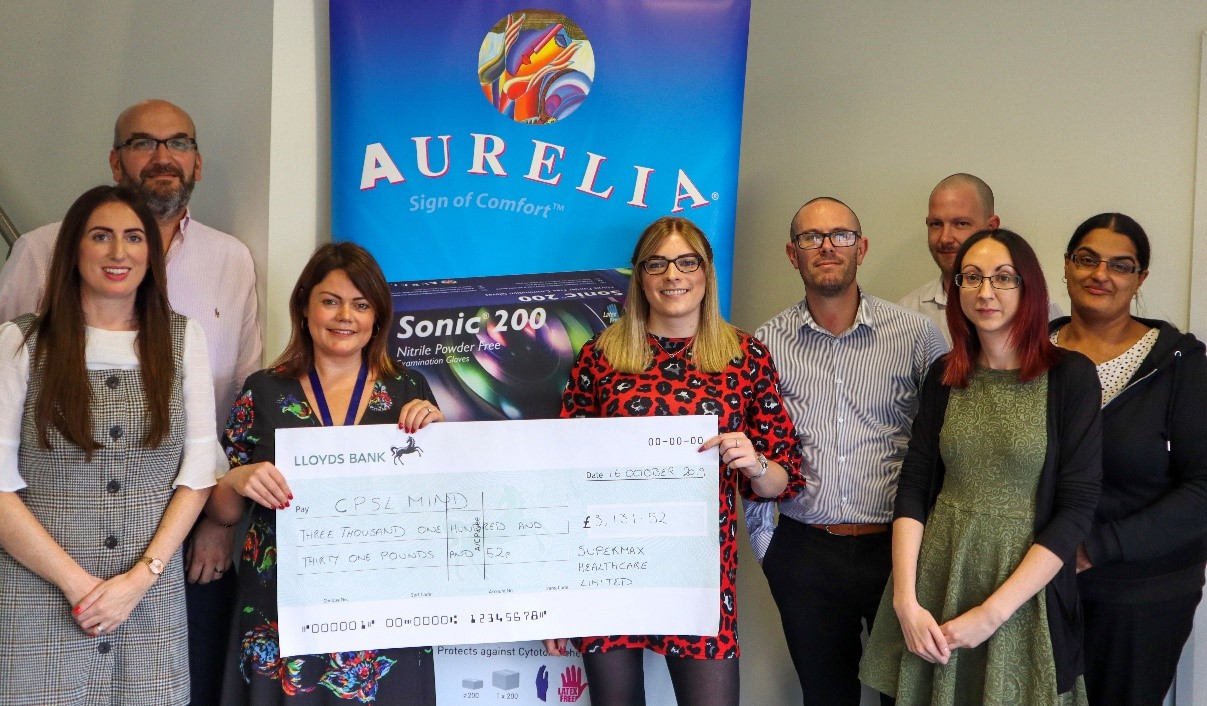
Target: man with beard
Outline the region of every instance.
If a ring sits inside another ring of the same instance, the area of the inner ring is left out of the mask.
[[[146,100],[123,111],[115,123],[113,147],[108,158],[114,181],[140,192],[159,224],[166,252],[168,296],[173,310],[199,322],[205,333],[213,376],[219,433],[245,378],[261,367],[261,342],[257,308],[254,266],[248,249],[237,239],[193,220],[186,208],[195,184],[202,176],[202,162],[193,121],[183,110],[165,100]],[[235,587],[234,573],[230,571],[233,530],[208,520],[203,514],[191,533],[186,552],[192,704],[217,704]],[[47,271],[60,224],[54,222],[18,238],[0,274],[0,322],[37,309],[43,296]],[[117,495],[123,489],[113,482],[98,491]]]
[[[829,706],[858,705],[862,691],[857,676],[863,626],[870,628],[891,570],[890,526],[897,479],[917,407],[917,394],[929,365],[946,349],[937,327],[926,317],[862,292],[855,279],[869,247],[854,211],[836,199],[821,196],[801,206],[792,221],[785,253],[804,284],[805,298],[762,325],[755,334],[768,347],[779,372],[782,397],[798,431],[804,456],[805,492],[778,504],[780,523],[774,524],[776,506],[771,502],[746,502],[746,521],[755,554],[762,562],[803,692],[803,703]]]

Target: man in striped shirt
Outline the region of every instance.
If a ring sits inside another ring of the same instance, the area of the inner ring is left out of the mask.
[[[891,568],[890,526],[897,479],[917,407],[917,394],[929,365],[947,349],[936,324],[922,315],[862,292],[855,275],[869,248],[856,214],[839,200],[823,196],[801,206],[792,221],[785,253],[803,281],[806,297],[761,326],[755,335],[768,346],[779,371],[782,396],[798,431],[805,459],[806,490],[795,498],[778,504],[780,523],[774,524],[776,507],[772,502],[747,502],[746,521],[755,553],[760,559],[779,610],[787,642],[801,685],[805,704],[858,706],[861,691],[857,676],[862,630],[871,626]]]

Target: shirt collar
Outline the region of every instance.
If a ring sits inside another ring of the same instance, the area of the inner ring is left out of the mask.
[[[947,296],[945,288],[942,285],[942,278],[940,277],[930,283],[930,285],[921,298],[922,301],[932,301],[940,308],[945,308],[947,304]]]
[[[184,241],[187,239],[189,230],[192,222],[189,210],[187,208],[178,228],[179,232],[178,238],[174,236],[165,257],[165,261],[172,259],[177,251],[184,246]]]
[[[832,337],[841,338],[851,334],[861,326],[866,326],[872,329],[876,328],[876,304],[859,287],[859,305],[856,312],[855,320],[851,327],[836,336],[818,324],[814,319],[808,309],[806,299],[802,299],[797,306],[797,310],[800,317],[800,326],[803,328],[807,327],[815,331]]]
[[[184,215],[180,223],[179,229],[182,237],[186,236],[191,223],[191,214],[187,207],[186,208]]]

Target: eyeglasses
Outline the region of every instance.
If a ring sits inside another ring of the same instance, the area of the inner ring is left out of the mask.
[[[655,275],[664,274],[672,262],[681,273],[690,273],[698,270],[702,262],[702,257],[692,254],[685,254],[672,259],[661,257],[649,257],[638,264],[646,274]]]
[[[825,240],[829,239],[833,247],[849,247],[854,245],[860,234],[856,231],[848,230],[838,230],[828,233],[814,232],[810,231],[794,234],[793,241],[799,249],[816,249],[821,248]]]
[[[1083,251],[1071,254],[1066,254],[1066,259],[1079,269],[1086,270],[1095,270],[1099,264],[1105,262],[1107,269],[1111,274],[1126,275],[1142,272],[1142,267],[1129,258],[1113,258],[1109,260],[1103,260],[1095,254]]]
[[[150,137],[133,137],[115,146],[115,150],[124,148],[134,152],[143,153],[154,152],[162,143],[170,152],[185,154],[195,152],[197,145],[196,138],[178,136],[165,139],[158,139]]]
[[[1010,290],[1019,287],[1022,281],[1021,276],[1007,273],[998,273],[990,276],[986,276],[976,273],[956,273],[953,278],[958,287],[970,289],[980,289],[984,281],[988,281],[993,289],[1002,290]]]

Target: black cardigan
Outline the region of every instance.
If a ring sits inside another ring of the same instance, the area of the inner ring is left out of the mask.
[[[1103,408],[1103,490],[1092,528],[1084,543],[1093,568],[1078,576],[1083,598],[1116,602],[1161,601],[1196,593],[1204,584],[1204,570],[1207,565],[1207,359],[1203,342],[1163,321],[1138,319],[1141,324],[1158,329],[1157,342],[1124,389]],[[1070,322],[1067,317],[1052,322],[1053,331]]]
[[[1047,446],[1036,497],[1035,542],[1049,549],[1066,563],[1046,587],[1047,617],[1052,640],[1058,692],[1069,691],[1084,668],[1082,642],[1082,619],[1075,572],[1075,553],[1089,530],[1100,492],[1102,443],[1100,411],[1101,391],[1095,367],[1089,359],[1078,353],[1064,351],[1056,365],[1048,371]],[[945,469],[939,450],[939,439],[951,388],[942,384],[946,355],[931,366],[920,394],[920,409],[914,420],[911,440],[902,466],[895,505],[894,518],[908,517],[924,523],[943,485]]]

